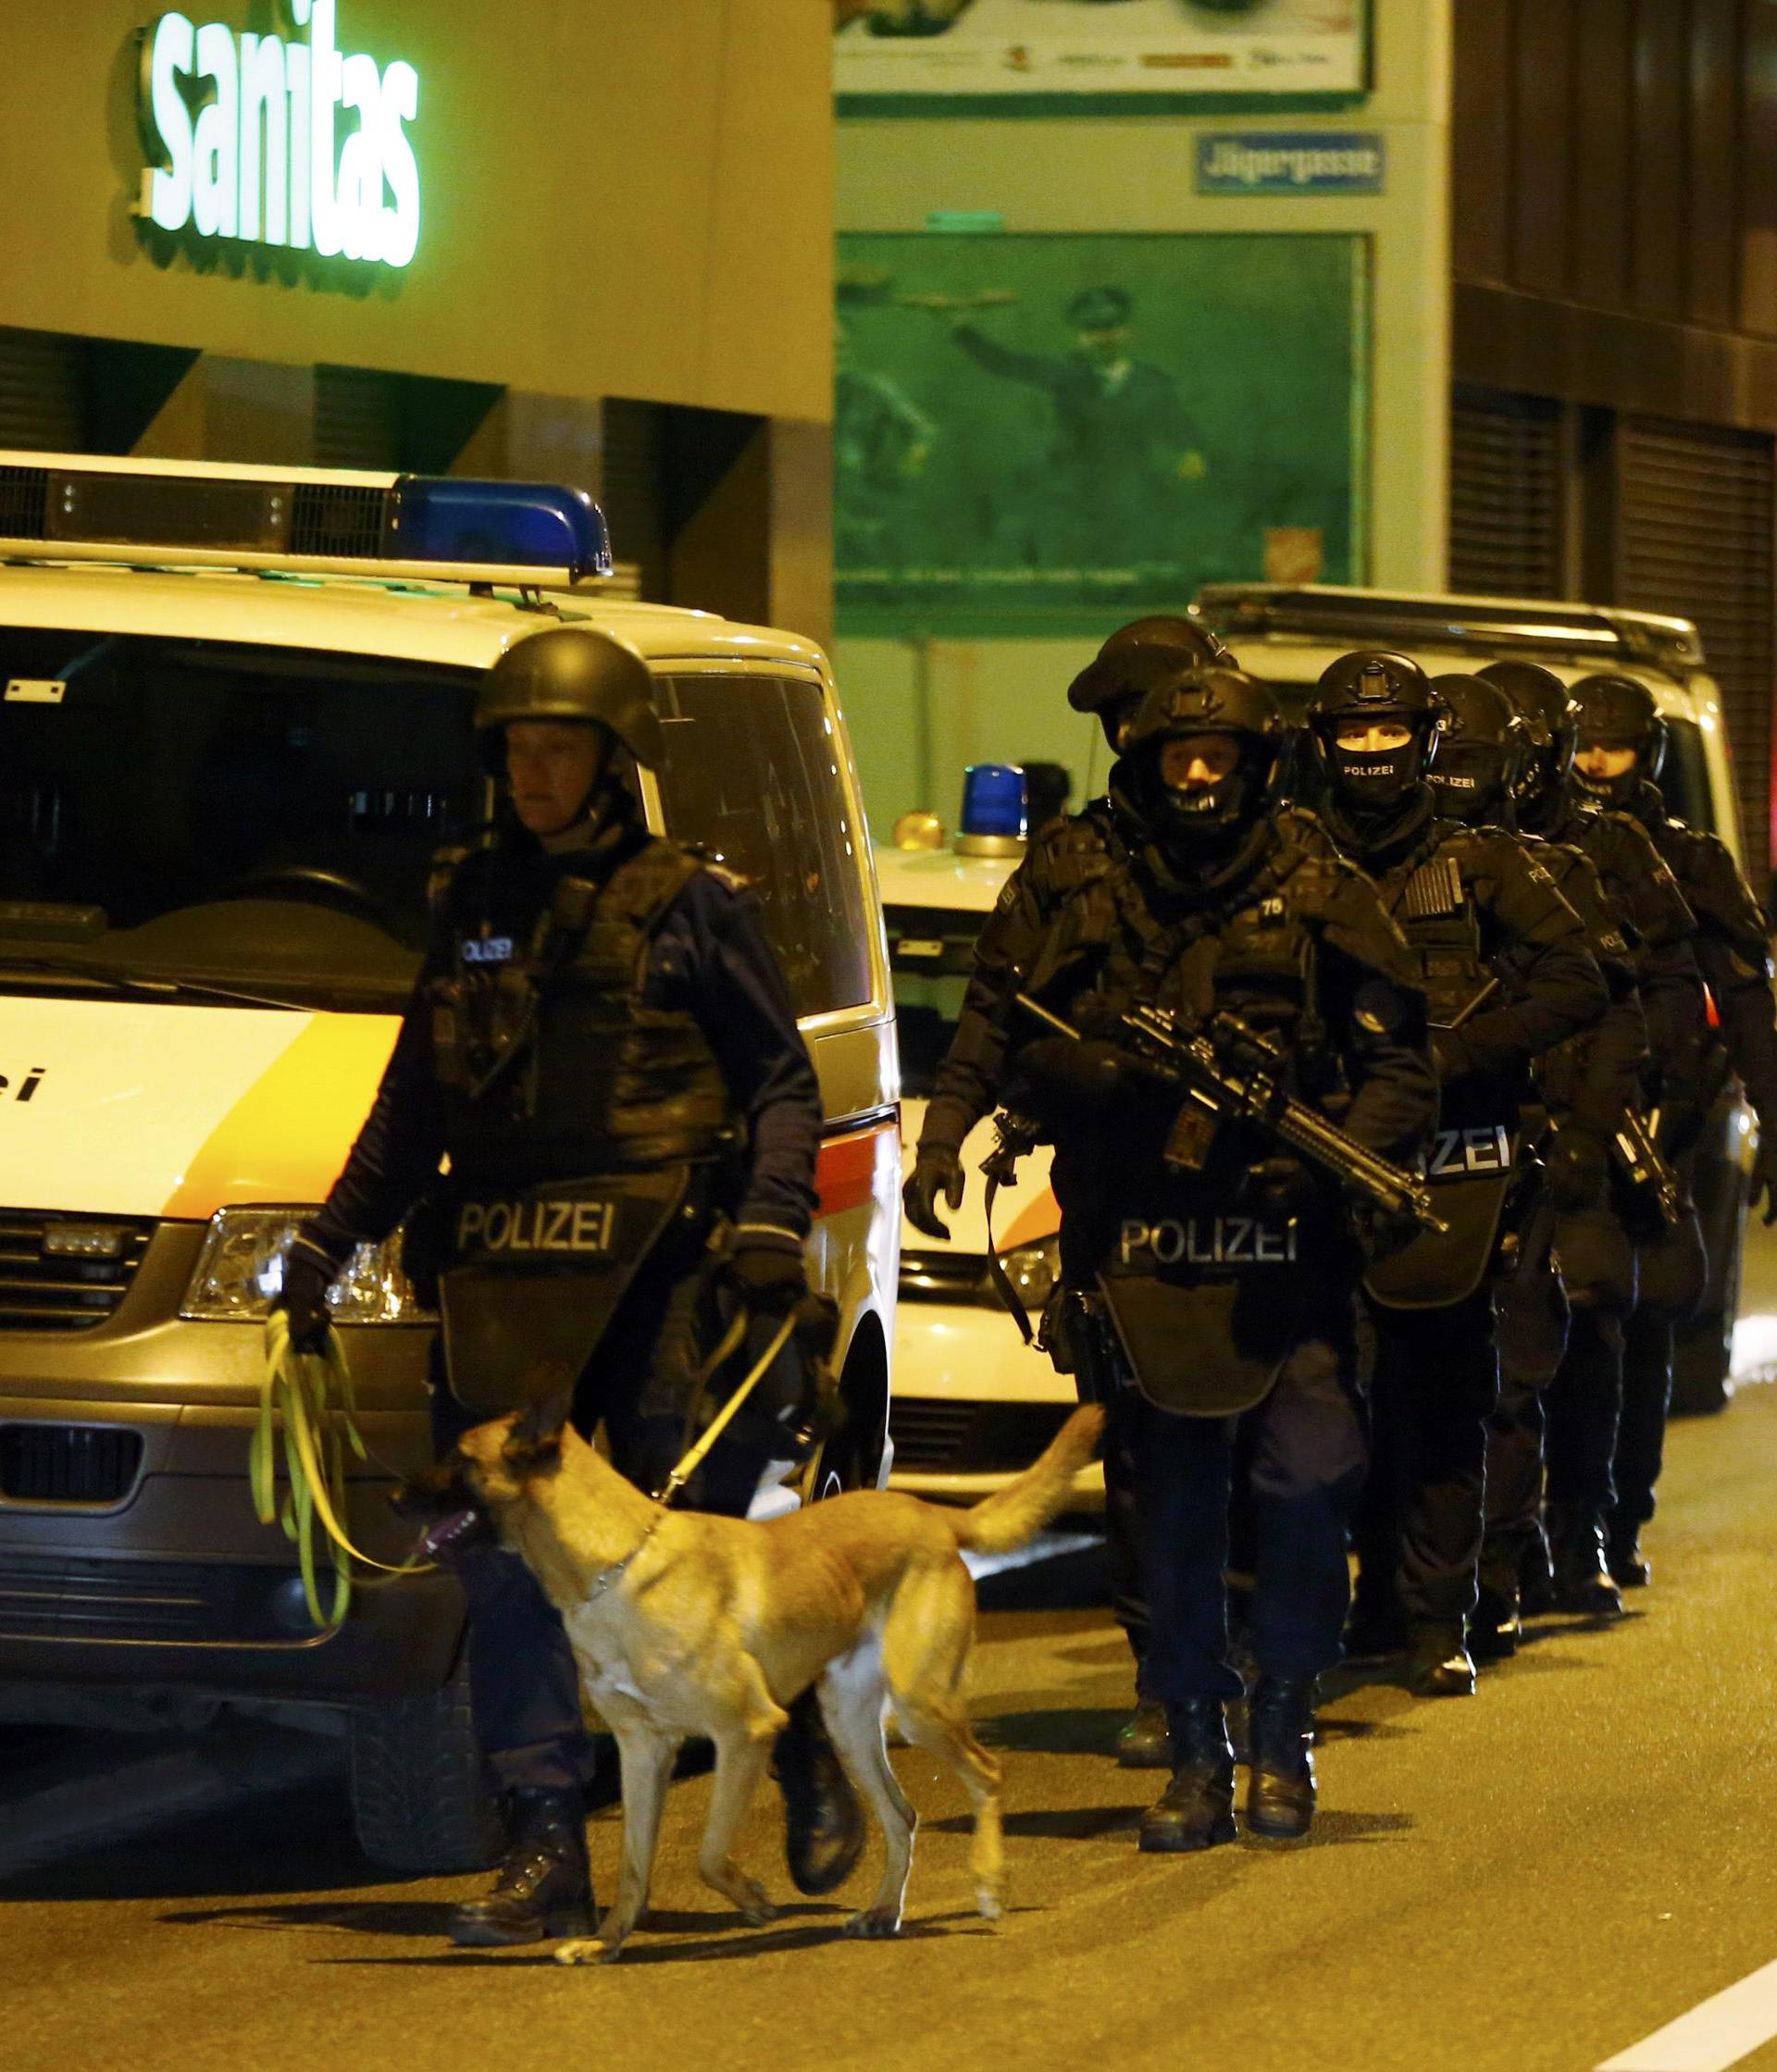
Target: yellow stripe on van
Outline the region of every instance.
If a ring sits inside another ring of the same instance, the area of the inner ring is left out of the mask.
[[[399,1031],[399,1017],[317,1013],[303,1032],[230,1109],[199,1148],[161,1212],[172,1219],[206,1220],[221,1207],[237,1204],[319,1202],[332,1185],[369,1110]]]

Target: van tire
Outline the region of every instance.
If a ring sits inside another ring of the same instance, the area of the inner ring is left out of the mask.
[[[350,1713],[348,1733],[350,1796],[357,1839],[366,1855],[379,1867],[404,1872],[439,1874],[482,1869],[497,1860],[504,1845],[504,1831],[496,1797],[487,1783],[471,1718],[466,1655],[463,1655],[447,1682],[436,1692]]]

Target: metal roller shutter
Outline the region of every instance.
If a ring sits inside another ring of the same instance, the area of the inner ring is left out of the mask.
[[[1649,418],[1624,417],[1619,425],[1617,464],[1618,522],[1616,602],[1629,607],[1683,615],[1697,623],[1710,672],[1721,687],[1733,753],[1746,853],[1756,883],[1773,852],[1770,827],[1773,623],[1773,453],[1770,436]]]
[[[377,370],[322,365],[315,369],[315,457],[317,466],[392,471],[402,466],[401,404],[399,377]]]
[[[1449,584],[1459,593],[1554,599],[1563,595],[1560,413],[1559,404],[1542,398],[1458,386],[1453,391],[1450,453]]]
[[[83,369],[80,341],[69,336],[0,328],[0,448],[59,452],[80,451],[84,445]]]

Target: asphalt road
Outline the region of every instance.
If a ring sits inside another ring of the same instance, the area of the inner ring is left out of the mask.
[[[777,1925],[749,1929],[697,1881],[690,1857],[709,1780],[687,1778],[670,1794],[652,1922],[617,1966],[565,1971],[539,1952],[458,1953],[441,1940],[444,1909],[480,1880],[382,1882],[354,1854],[332,1750],[261,1727],[157,1744],[23,1734],[0,1739],[0,1852],[56,1791],[115,1830],[0,1882],[0,2055],[11,2071],[343,2072],[411,2061],[431,2072],[605,2065],[720,2067],[1229,2066],[1249,2072],[1588,2072],[1777,1956],[1776,1667],[1769,1623],[1777,1530],[1777,1387],[1747,1387],[1725,1417],[1675,1427],[1650,1589],[1615,1631],[1552,1621],[1471,1701],[1416,1704],[1396,1685],[1341,1673],[1323,1710],[1321,1816],[1306,1845],[1241,1843],[1187,1860],[1138,1856],[1134,1822],[1160,1780],[1118,1771],[1103,1752],[1132,1695],[1127,1658],[1099,1599],[1095,1560],[1077,1555],[988,1582],[973,1690],[984,1734],[1006,1757],[1010,1908],[994,1929],[971,1912],[961,1800],[924,1756],[900,1750],[896,1765],[922,1817],[906,1933],[894,1944],[843,1942],[836,1930],[869,1884],[826,1903],[798,1900],[782,1870],[776,1797],[756,1807],[742,1857],[785,1905]],[[1777,2065],[1777,2042],[1746,2055],[1652,2059],[1636,2072]],[[590,1827],[594,1871],[609,1889],[619,1839],[615,1807]],[[1761,1244],[1748,1306],[1777,1311],[1777,1248]]]

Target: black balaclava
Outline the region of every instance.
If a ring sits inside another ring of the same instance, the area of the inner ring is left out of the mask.
[[[1606,809],[1630,811],[1644,782],[1639,753],[1626,769],[1614,777],[1598,777],[1585,773],[1576,757],[1571,775],[1572,784],[1580,796]],[[1587,747],[1600,744],[1583,742],[1581,752]],[[1630,744],[1606,743],[1605,746],[1626,746]]]

